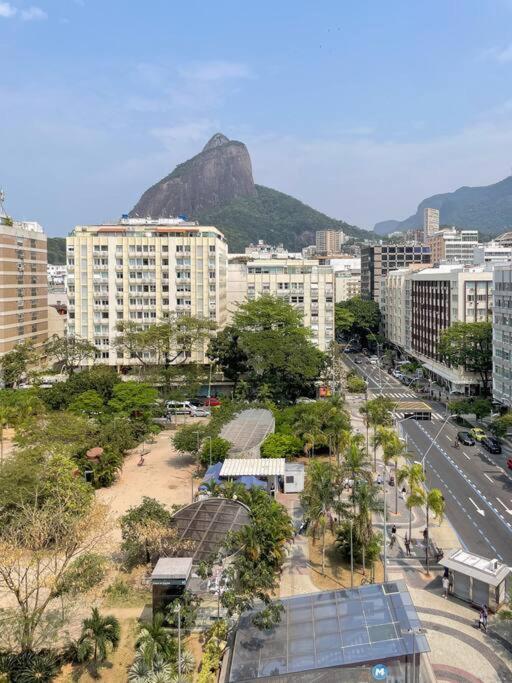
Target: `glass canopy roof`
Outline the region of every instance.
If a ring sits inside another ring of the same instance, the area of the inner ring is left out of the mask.
[[[366,585],[356,589],[325,592],[289,598],[282,601],[284,608],[280,622],[273,630],[261,631],[252,624],[253,613],[244,614],[236,634],[229,676],[230,683],[325,668],[372,663],[430,650],[425,636],[406,632],[420,627],[420,622],[404,582]]]

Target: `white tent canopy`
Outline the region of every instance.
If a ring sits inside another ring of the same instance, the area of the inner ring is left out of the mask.
[[[246,476],[266,477],[275,476],[285,476],[285,466],[286,460],[283,458],[277,458],[261,459],[257,458],[249,459],[244,459],[230,458],[224,461],[219,477],[224,478]]]

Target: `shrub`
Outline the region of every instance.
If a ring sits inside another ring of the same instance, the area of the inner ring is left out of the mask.
[[[350,393],[363,393],[366,388],[366,383],[364,379],[359,376],[355,374],[349,374],[346,381],[347,391]]]
[[[50,683],[60,671],[60,666],[57,656],[49,650],[43,650],[39,652],[27,651],[17,654],[11,653],[5,654],[0,657],[0,672],[4,673],[8,675],[8,680],[14,683]]]
[[[345,520],[338,529],[335,545],[337,550],[345,561],[350,561],[350,523]],[[378,533],[373,533],[370,539],[365,542],[365,563],[370,564],[376,561],[379,556],[381,545],[381,535]],[[352,534],[352,542],[354,562],[358,564],[362,564],[363,554],[363,543],[354,526]]]
[[[303,447],[302,441],[294,435],[277,433],[268,435],[262,443],[260,451],[263,458],[288,458],[302,453]]]
[[[217,436],[216,437],[205,439],[202,449],[199,456],[200,462],[204,467],[214,463],[223,462],[227,456],[232,444],[227,440],[221,437]]]

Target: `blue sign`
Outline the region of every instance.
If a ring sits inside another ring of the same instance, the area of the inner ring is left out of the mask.
[[[377,664],[372,667],[372,675],[375,680],[382,681],[387,679],[388,675],[388,669],[386,665],[382,664]]]

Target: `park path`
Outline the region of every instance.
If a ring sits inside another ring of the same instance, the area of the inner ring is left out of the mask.
[[[306,594],[318,591],[311,578],[309,562],[309,548],[308,537],[305,535],[296,535],[294,539],[290,544],[287,550],[287,557],[284,564],[281,576],[280,585],[280,597],[285,597],[295,595]],[[298,494],[288,494],[286,495],[278,494],[277,498],[287,509],[297,529],[303,517],[303,513]]]

